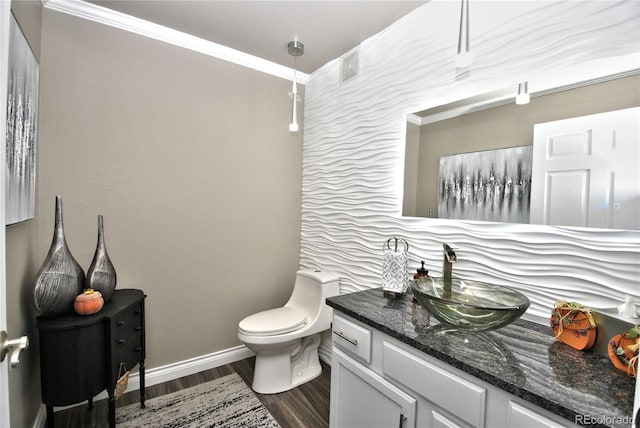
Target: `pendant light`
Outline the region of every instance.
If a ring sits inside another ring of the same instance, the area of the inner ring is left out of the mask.
[[[296,41],[292,41],[288,43],[288,53],[294,57],[294,75],[292,85],[292,111],[291,122],[289,126],[289,132],[297,132],[299,128],[297,120],[297,83],[296,79],[297,69],[297,64],[296,59],[304,53],[304,45],[300,42]]]
[[[530,101],[530,95],[528,92],[528,84],[527,82],[523,82],[518,84],[518,88],[517,93],[515,100],[515,104],[521,105],[528,104]]]
[[[456,60],[456,68],[465,68],[470,66],[472,62],[472,56],[470,52],[469,37],[469,0],[461,0],[460,19],[459,29],[458,46]]]

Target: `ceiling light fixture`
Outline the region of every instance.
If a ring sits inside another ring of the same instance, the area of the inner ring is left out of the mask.
[[[294,74],[292,88],[292,111],[291,122],[289,126],[289,132],[297,132],[299,128],[297,121],[297,83],[296,79],[297,67],[297,63],[296,61],[297,57],[303,55],[304,51],[304,45],[300,42],[296,41],[292,41],[288,43],[288,53],[294,57]]]
[[[469,0],[461,0],[461,6],[459,30],[458,46],[456,60],[456,68],[465,68],[470,66],[473,58],[470,52],[469,35]]]
[[[515,103],[519,105],[528,104],[530,101],[530,95],[528,92],[528,82],[524,82],[518,84],[517,94],[515,99]]]

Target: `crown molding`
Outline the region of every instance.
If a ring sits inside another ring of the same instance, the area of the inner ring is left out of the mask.
[[[292,81],[294,77],[294,69],[280,65],[264,59],[182,32],[94,4],[79,0],[41,0],[43,5],[47,9],[85,19],[154,39],[187,49],[275,76]],[[297,83],[306,84],[309,78],[308,74],[297,71],[296,76]]]

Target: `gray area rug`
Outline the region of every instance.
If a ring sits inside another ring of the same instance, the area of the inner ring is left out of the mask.
[[[252,391],[244,382],[240,376],[234,373],[215,380],[169,394],[146,400],[146,409],[141,409],[139,403],[117,408],[116,413],[117,428],[136,427],[188,428],[213,427],[250,427],[279,428],[278,424]]]

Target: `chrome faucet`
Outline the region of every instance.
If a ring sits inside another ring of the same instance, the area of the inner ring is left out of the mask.
[[[458,247],[444,243],[443,246],[444,257],[443,262],[443,276],[446,282],[452,280],[452,266],[457,260],[457,256],[454,250]]]
[[[458,247],[444,243],[443,246],[444,257],[443,260],[443,292],[442,296],[444,299],[448,299],[452,297],[452,266],[457,260],[457,256],[454,250]]]

